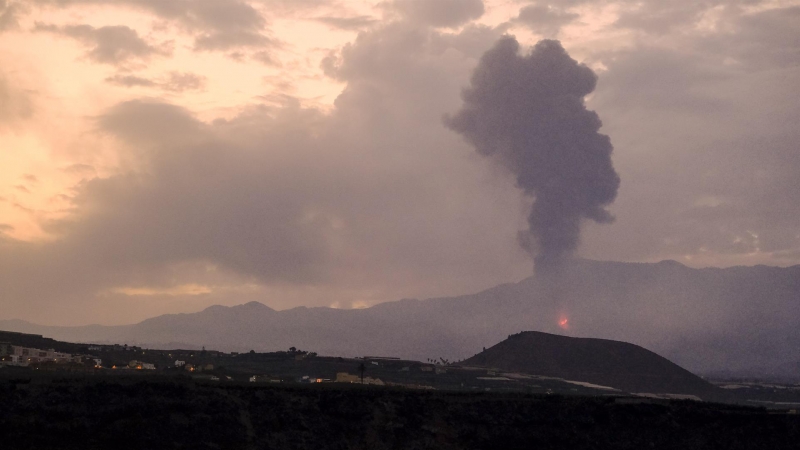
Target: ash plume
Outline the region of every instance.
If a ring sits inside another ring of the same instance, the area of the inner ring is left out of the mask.
[[[520,245],[533,256],[537,270],[555,267],[575,250],[579,242],[581,222],[587,219],[609,224],[615,218],[604,208],[615,200],[620,181],[611,161],[612,146],[609,137],[597,132],[602,124],[597,114],[586,109],[583,98],[594,90],[597,78],[591,69],[573,60],[556,40],[543,40],[537,43],[528,55],[519,55],[519,44],[514,37],[505,37],[483,55],[471,78],[471,84],[462,91],[463,106],[457,113],[444,118],[445,125],[460,134],[483,155],[492,158],[514,174],[517,186],[534,199],[528,220],[529,230],[519,232]]]

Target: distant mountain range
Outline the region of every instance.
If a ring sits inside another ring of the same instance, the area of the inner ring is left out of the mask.
[[[232,307],[212,306],[198,313],[162,315],[133,325],[117,326],[47,327],[16,320],[0,321],[0,329],[40,334],[60,340],[105,343],[114,342],[158,348],[210,348],[229,351],[270,351],[295,347],[329,355],[386,355],[418,360],[442,357],[452,360],[467,358],[519,331],[535,330],[552,333],[627,341],[643,346],[696,373],[723,373],[738,375],[800,377],[800,266],[781,268],[767,266],[693,269],[670,260],[657,263],[625,263],[576,260],[559,270],[511,284],[504,284],[473,295],[425,300],[400,300],[358,310],[300,307],[279,312],[257,302]]]

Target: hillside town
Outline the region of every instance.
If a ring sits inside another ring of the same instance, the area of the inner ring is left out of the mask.
[[[203,350],[199,352],[188,351],[188,355],[180,351],[173,352],[184,359],[176,359],[170,363],[158,364],[138,359],[132,359],[126,363],[113,363],[104,365],[101,356],[104,352],[120,351],[146,355],[147,351],[135,346],[130,347],[114,345],[109,346],[87,345],[88,354],[74,354],[56,351],[55,349],[42,349],[17,345],[7,342],[0,342],[0,367],[20,367],[38,369],[42,368],[66,370],[80,368],[86,368],[95,370],[140,370],[183,371],[197,379],[215,381],[233,381],[233,376],[215,373],[215,365],[211,363],[203,363],[202,360],[207,358],[210,352]],[[335,378],[325,378],[308,375],[287,378],[273,375],[259,374],[248,376],[247,381],[254,383],[280,383],[290,381],[301,383],[354,383],[379,386],[387,385],[379,378],[368,376],[364,377],[346,372],[337,372]],[[293,361],[303,361],[308,357],[308,353],[294,350]],[[443,373],[445,369],[422,366],[419,371]],[[211,352],[216,357],[225,356],[236,357],[238,353]],[[156,356],[163,361],[163,352],[150,350],[151,355]],[[400,372],[409,372],[409,366],[400,367]],[[187,357],[193,358],[196,352],[197,356],[193,362],[187,362]],[[379,366],[379,361],[372,361],[370,365]],[[166,353],[171,357],[173,353]]]
[[[167,375],[184,375],[200,381],[246,381],[252,383],[352,383],[379,386],[391,385],[418,388],[431,388],[423,383],[402,383],[397,380],[385,381],[371,372],[391,372],[402,377],[413,369],[423,375],[441,374],[446,372],[445,367],[437,367],[432,363],[425,364],[391,357],[329,358],[292,347],[286,351],[267,353],[248,352],[244,353],[186,349],[164,350],[148,349],[126,344],[74,344],[55,341],[39,335],[0,331],[0,368],[12,368],[63,372],[76,371],[98,374],[108,374],[138,371]]]
[[[53,349],[45,350],[14,345],[7,342],[0,342],[0,365],[9,365],[26,367],[32,364],[47,362],[60,363],[82,363],[84,356],[80,355],[74,355],[67,353],[58,352]],[[92,359],[87,354],[86,357]]]

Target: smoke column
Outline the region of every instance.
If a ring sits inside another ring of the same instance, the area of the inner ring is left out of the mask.
[[[505,37],[483,55],[471,78],[471,85],[462,91],[463,106],[459,112],[444,118],[445,125],[460,134],[483,155],[500,163],[514,174],[517,186],[534,199],[528,220],[529,230],[519,232],[520,245],[533,256],[537,271],[555,267],[575,250],[578,244],[582,219],[590,219],[600,223],[611,223],[614,217],[604,208],[615,200],[620,181],[611,161],[612,146],[609,137],[597,132],[602,124],[596,113],[586,109],[583,98],[594,90],[597,78],[591,69],[578,63],[569,56],[558,41],[544,40],[538,42],[527,57],[519,54],[519,45],[514,37]]]

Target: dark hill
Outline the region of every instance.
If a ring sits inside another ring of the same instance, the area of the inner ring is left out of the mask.
[[[0,330],[0,342],[25,347],[35,348],[44,350],[53,349],[60,352],[73,353],[86,353],[87,344],[63,342],[48,338],[41,335],[4,331]]]
[[[493,368],[509,371],[581,381],[612,387],[628,392],[686,394],[707,397],[714,389],[711,384],[659,355],[636,345],[624,342],[602,339],[569,337],[539,332],[528,331],[513,335],[506,340],[464,361],[463,365]]]

